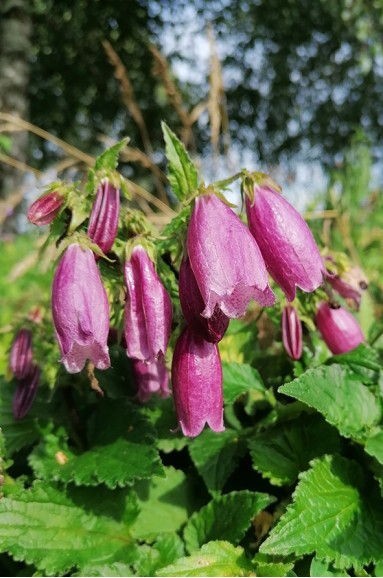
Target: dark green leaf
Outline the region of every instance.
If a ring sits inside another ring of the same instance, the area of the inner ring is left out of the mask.
[[[164,136],[166,148],[166,155],[168,162],[168,175],[169,181],[174,192],[179,201],[187,200],[197,191],[198,185],[198,173],[196,167],[189,157],[183,144],[163,121],[162,128]]]
[[[346,577],[350,575],[346,572],[342,572],[338,570],[334,569],[327,563],[314,557],[312,560],[310,568],[310,577]]]
[[[374,457],[383,465],[383,430],[381,430],[371,437],[367,439],[365,446],[365,451],[370,455]]]
[[[188,551],[192,552],[208,542],[214,540],[226,540],[236,545],[240,542],[248,528],[253,518],[263,510],[271,503],[275,501],[274,497],[265,494],[245,490],[231,493],[215,498],[205,506],[198,512],[194,513],[186,525],[184,532],[184,538]]]

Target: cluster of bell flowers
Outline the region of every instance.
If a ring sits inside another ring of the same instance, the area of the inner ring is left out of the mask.
[[[185,325],[175,345],[172,361],[172,388],[178,422],[184,434],[193,437],[199,434],[207,423],[214,431],[223,431],[222,368],[217,344],[224,335],[230,320],[244,315],[252,298],[265,307],[274,305],[275,297],[268,280],[268,272],[285,293],[288,303],[294,301],[297,287],[306,292],[314,292],[329,275],[309,227],[301,216],[282,195],[279,189],[267,175],[246,173],[242,189],[246,197],[247,227],[219,193],[208,189],[195,198],[187,233],[186,245],[179,272],[179,294]],[[81,372],[88,358],[98,369],[105,370],[111,365],[107,346],[110,312],[108,299],[97,265],[97,256],[90,247],[74,241],[66,248],[55,273],[52,289],[52,315],[63,364],[69,373]],[[139,401],[146,401],[152,394],[169,395],[165,356],[172,323],[172,302],[158,275],[144,243],[137,238],[130,245],[123,268],[126,292],[124,333],[127,354],[132,360]],[[98,187],[88,226],[88,238],[106,254],[112,247],[117,234],[119,214],[119,189],[104,178]],[[351,349],[363,340],[362,334],[355,338],[353,328],[358,323],[349,311],[323,303],[318,306],[317,325],[331,351],[331,339],[342,343],[341,350]],[[289,303],[282,314],[282,336],[286,350],[293,359],[298,359],[302,352],[302,329],[296,308]],[[54,219],[63,206],[63,198],[53,190],[35,202],[29,209],[28,219],[36,224],[46,224]],[[339,311],[343,312],[343,322],[336,323],[335,317],[340,318]],[[327,333],[322,325],[330,327]]]

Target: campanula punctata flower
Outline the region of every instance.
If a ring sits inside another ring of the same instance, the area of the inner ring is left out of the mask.
[[[330,304],[327,302],[323,301],[319,304],[316,316],[316,323],[319,331],[323,339],[330,350],[334,354],[338,354],[345,353],[352,350],[365,341],[362,331],[355,317],[346,309],[342,307]]]
[[[32,203],[28,210],[27,215],[28,220],[33,224],[39,226],[50,224],[58,214],[64,202],[64,197],[56,191],[51,191],[40,197]]]

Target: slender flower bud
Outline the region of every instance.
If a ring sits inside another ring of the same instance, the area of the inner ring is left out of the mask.
[[[17,333],[12,344],[10,352],[9,363],[10,368],[14,376],[18,379],[23,379],[29,374],[32,368],[33,361],[32,338],[32,334],[30,330],[26,329],[20,329]]]
[[[254,187],[254,199],[253,203],[246,197],[246,208],[249,228],[258,244],[267,267],[275,282],[281,287],[289,301],[293,301],[296,293],[296,286],[307,292],[312,292],[320,286],[326,273],[326,269],[313,236],[307,224],[301,216],[280,193],[277,192],[267,184]]]
[[[98,188],[95,201],[90,218],[88,230],[88,235],[92,241],[98,245],[106,255],[112,247],[116,237],[118,225],[120,206],[120,191],[115,187],[105,178],[100,184]]]
[[[173,355],[172,370],[172,386],[177,418],[184,435],[194,437],[200,434],[206,423],[214,431],[219,432],[224,430],[223,418],[222,366],[217,345],[206,341],[187,327],[177,341]]]
[[[206,340],[213,343],[219,342],[223,337],[228,327],[230,320],[221,310],[217,304],[213,314],[209,319],[202,316],[205,305],[190,264],[190,259],[186,256],[181,263],[179,274],[179,294],[182,311],[185,318],[190,328]]]
[[[333,354],[338,354],[345,353],[352,350],[365,341],[362,331],[356,319],[349,311],[344,308],[339,306],[335,307],[323,301],[319,304],[316,316],[316,323],[324,341]]]
[[[302,356],[302,325],[295,307],[289,305],[289,306],[284,307],[282,315],[282,338],[285,349],[290,358],[297,360]]]
[[[28,375],[19,381],[13,398],[13,413],[16,419],[21,419],[26,416],[32,404],[38,388],[41,371],[37,365],[33,365]]]
[[[130,259],[125,262],[124,272],[127,291],[125,310],[125,337],[127,345],[127,355],[132,358],[151,363],[165,354],[170,333],[172,317],[172,306],[170,297],[155,270],[154,265],[144,248],[140,245],[136,245],[133,249]]]
[[[246,227],[229,207],[215,195],[206,194],[196,199],[187,234],[187,244],[190,263],[193,272],[205,305],[202,315],[208,319],[213,316],[217,306],[228,318],[236,318],[244,315],[249,302],[254,297],[260,304],[266,306],[274,304],[275,297],[269,286],[267,273],[264,262],[256,242]]]
[[[157,394],[161,397],[167,397],[171,394],[168,387],[169,375],[164,359],[158,359],[149,364],[139,360],[132,360],[133,375],[133,379],[138,391],[137,396],[138,400],[143,403],[147,402],[152,396],[153,394]]]
[[[28,220],[33,224],[40,226],[50,224],[58,214],[64,202],[64,197],[56,191],[46,193],[31,204],[27,213]]]
[[[92,251],[88,249],[84,249],[77,244],[72,244],[66,250],[57,268],[53,282],[52,291],[52,313],[55,330],[62,356],[62,362],[69,373],[75,373],[82,370],[88,357],[97,369],[107,369],[110,365],[107,343],[109,327],[109,308],[108,299]]]

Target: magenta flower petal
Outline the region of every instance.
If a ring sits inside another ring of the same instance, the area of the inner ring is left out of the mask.
[[[46,225],[51,223],[59,212],[64,202],[64,197],[56,191],[52,191],[42,196],[32,203],[27,212],[27,217],[30,222],[38,226]]]
[[[106,292],[103,286],[93,253],[90,249],[83,249],[77,244],[72,244],[66,250],[56,270],[52,288],[52,313],[55,330],[62,356],[62,362],[69,373],[81,372],[88,358],[99,369],[107,369],[110,365],[110,361],[107,343],[109,327],[109,305]]]
[[[182,260],[179,273],[179,292],[180,302],[183,314],[190,328],[206,340],[213,343],[219,342],[223,337],[228,327],[230,320],[220,309],[218,305],[216,305],[213,315],[209,318],[202,317],[202,313],[205,308],[205,304],[190,265],[190,259],[187,257]]]
[[[160,359],[148,364],[139,360],[132,360],[133,375],[133,379],[138,391],[137,393],[137,397],[141,402],[146,403],[155,393],[161,397],[167,397],[171,394],[168,387],[169,375],[164,359]]]
[[[301,216],[280,193],[265,185],[254,188],[254,204],[246,197],[246,206],[249,228],[252,234],[257,241],[268,270],[275,281],[282,289],[289,301],[293,301],[296,294],[296,286],[307,292],[312,292],[320,286],[323,280],[323,276],[327,274],[324,263],[309,227]]]
[[[16,419],[21,419],[26,416],[32,404],[38,388],[41,372],[40,368],[36,365],[33,365],[28,375],[19,381],[13,399],[13,414]]]
[[[153,263],[142,246],[136,245],[133,249],[130,259],[126,261],[124,270],[127,289],[125,312],[125,337],[127,345],[127,355],[132,358],[151,363],[155,360],[165,355],[170,333],[172,317],[172,304],[169,296],[155,270]]]
[[[202,315],[208,318],[213,316],[217,306],[226,315],[230,318],[242,317],[245,313],[249,302],[253,297],[262,305],[266,306],[274,304],[275,298],[268,284],[268,277],[264,262],[256,242],[246,227],[228,206],[215,195],[205,195],[196,199],[188,230],[187,239],[188,252],[191,266],[205,305]]]
[[[105,178],[98,188],[95,202],[93,206],[88,229],[88,234],[91,240],[98,245],[105,254],[109,252],[112,247],[116,237],[118,225],[120,206],[120,191],[115,187]]]
[[[287,306],[283,309],[282,316],[282,338],[285,349],[290,358],[297,360],[302,356],[302,326],[296,308],[292,306]]]
[[[26,329],[20,329],[17,333],[12,344],[10,352],[9,363],[10,368],[14,376],[18,379],[24,379],[31,371],[33,363],[32,334],[30,330]]]
[[[366,340],[356,319],[349,311],[342,307],[333,307],[327,302],[322,301],[319,305],[316,316],[316,323],[324,341],[333,354],[338,354],[345,353],[352,350]]]
[[[222,366],[217,345],[206,341],[201,337],[193,333],[190,329],[186,328],[177,341],[174,352],[172,366],[172,385],[177,417],[184,435],[194,437],[200,434],[206,423],[214,431],[219,432],[224,430],[223,416]]]

